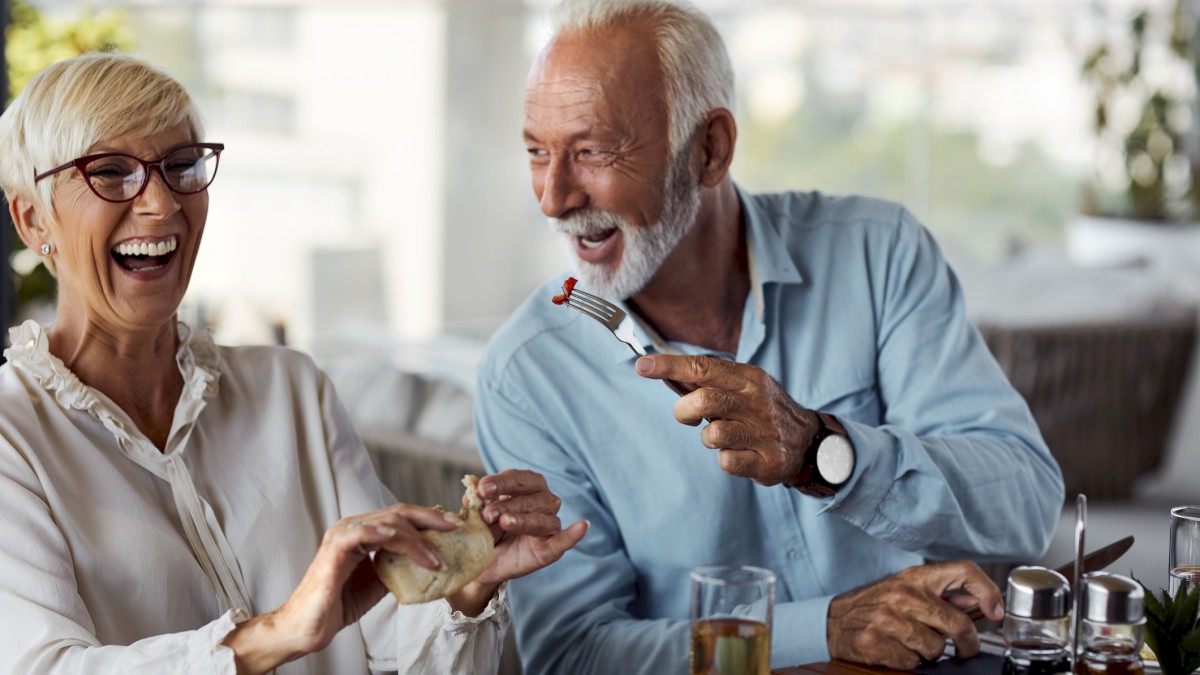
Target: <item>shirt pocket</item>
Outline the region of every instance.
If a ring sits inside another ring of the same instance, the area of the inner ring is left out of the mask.
[[[870,374],[839,373],[838,375],[814,379],[805,398],[797,398],[798,403],[806,407],[874,426],[882,424],[882,406],[876,379]]]

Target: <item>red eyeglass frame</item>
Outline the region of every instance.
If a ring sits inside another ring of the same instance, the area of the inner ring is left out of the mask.
[[[90,190],[102,200],[114,203],[122,203],[134,200],[143,193],[149,183],[151,169],[157,169],[165,184],[173,193],[186,195],[199,193],[207,189],[215,179],[219,165],[220,155],[225,147],[223,143],[190,143],[175,148],[158,160],[149,161],[124,153],[114,152],[100,153],[81,157],[63,164],[53,169],[35,175],[34,183],[50,176],[73,167],[79,170]],[[125,199],[112,199],[104,196],[94,187],[84,170],[88,163],[100,159],[115,156],[127,157],[141,164],[146,177],[138,191],[133,195]],[[213,151],[217,163],[207,183],[199,189],[190,191],[177,190],[166,177],[163,163],[175,153],[190,148],[201,148]]]

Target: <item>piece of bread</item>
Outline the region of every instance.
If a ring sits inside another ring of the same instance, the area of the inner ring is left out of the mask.
[[[494,545],[492,533],[482,518],[483,501],[476,492],[477,477],[467,474],[463,479],[468,503],[458,512],[464,523],[453,531],[443,532],[429,530],[422,533],[436,548],[444,563],[440,570],[434,571],[415,564],[407,557],[383,550],[376,553],[373,564],[378,576],[401,605],[427,602],[456,593],[481,574],[491,561]]]

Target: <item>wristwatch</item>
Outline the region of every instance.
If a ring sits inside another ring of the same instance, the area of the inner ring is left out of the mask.
[[[807,450],[802,465],[790,485],[805,495],[824,498],[833,495],[852,477],[857,457],[853,446],[841,425],[836,419],[823,413],[815,412],[819,426]],[[831,425],[835,426],[839,430],[834,430]]]

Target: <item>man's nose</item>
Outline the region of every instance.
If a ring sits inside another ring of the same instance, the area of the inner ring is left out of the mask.
[[[559,218],[576,209],[584,207],[588,201],[587,193],[576,179],[570,162],[556,157],[546,167],[542,176],[539,198],[541,210],[548,217]]]

